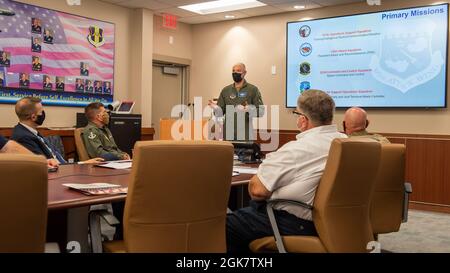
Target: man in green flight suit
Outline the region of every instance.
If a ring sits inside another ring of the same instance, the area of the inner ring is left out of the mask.
[[[107,127],[109,123],[109,115],[102,103],[94,102],[85,107],[85,114],[89,122],[83,131],[83,139],[87,152],[91,158],[99,157],[105,159],[106,161],[117,160],[126,160],[131,159],[129,155],[118,148],[110,131]]]
[[[264,107],[261,94],[256,86],[249,83],[244,79],[247,72],[246,67],[243,63],[236,63],[232,69],[232,75],[234,83],[223,88],[218,99],[217,104],[212,101],[209,101],[208,105],[214,109],[214,113],[216,117],[226,116],[223,129],[223,140],[254,140],[252,122],[252,118],[256,117],[260,117],[264,115]]]

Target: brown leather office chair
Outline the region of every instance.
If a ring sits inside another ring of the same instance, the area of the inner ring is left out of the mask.
[[[380,166],[375,185],[375,188],[372,200],[370,215],[373,231],[375,235],[386,233],[394,232],[398,231],[402,222],[407,214],[408,204],[404,205],[408,200],[408,190],[404,191],[409,187],[405,183],[405,145],[401,144],[383,144],[382,148]]]
[[[2,177],[2,189],[0,192],[0,207],[2,211],[2,217],[3,221],[0,225],[0,253],[43,253],[45,248],[47,216],[47,187],[48,183],[47,174],[47,165],[44,157],[32,155],[0,154],[0,173]]]
[[[83,137],[82,138],[84,128],[76,128],[74,132],[75,146],[76,144],[77,153],[80,161],[85,161],[90,159],[84,144]]]
[[[380,158],[380,144],[371,140],[335,139],[332,143],[325,169],[316,193],[312,209],[313,219],[318,236],[280,236],[277,242],[274,237],[265,237],[251,242],[249,248],[255,252],[266,252],[270,251],[311,253],[324,252],[367,252],[367,243],[374,240],[369,217],[370,202],[373,192],[375,179],[378,169]],[[276,202],[268,202],[268,210],[272,210],[272,204]],[[304,203],[302,206],[307,207]]]
[[[104,243],[104,252],[158,252],[162,253],[173,252],[226,252],[225,230],[227,205],[231,181],[233,158],[233,147],[230,143],[214,141],[150,141],[146,142],[137,142],[134,149],[133,165],[129,183],[123,221],[124,227],[124,241],[118,242]]]

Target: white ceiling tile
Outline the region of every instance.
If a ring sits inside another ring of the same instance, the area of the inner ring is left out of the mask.
[[[258,16],[270,14],[274,14],[284,12],[284,11],[276,7],[272,6],[263,6],[261,7],[254,8],[239,10],[239,12],[240,12],[250,16]]]
[[[366,2],[366,0],[312,0],[313,2],[322,6],[329,6],[345,4],[360,2]]]
[[[233,11],[229,12],[226,12],[211,14],[208,16],[223,20],[232,20],[244,18],[250,17],[250,16],[246,14],[239,11]],[[232,15],[236,17],[231,19],[226,19],[225,16],[228,15]]]
[[[188,17],[182,18],[181,17],[179,21],[184,23],[191,24],[197,24],[214,22],[221,21],[221,19],[213,18],[215,17],[205,16],[195,16],[191,17]]]
[[[314,3],[310,2],[305,5],[305,9],[295,9],[294,6],[298,4],[287,4],[275,5],[275,7],[276,7],[283,10],[284,11],[299,11],[311,9],[323,7],[321,5]]]

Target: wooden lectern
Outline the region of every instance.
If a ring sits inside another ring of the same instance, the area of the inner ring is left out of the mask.
[[[203,119],[200,121],[191,120],[175,119],[165,119],[160,119],[160,140],[208,140],[208,132],[207,128],[209,119]],[[204,132],[205,132],[206,130],[206,136]]]

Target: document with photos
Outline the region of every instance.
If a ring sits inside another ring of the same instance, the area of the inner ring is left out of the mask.
[[[132,166],[132,160],[121,160],[117,161],[111,161],[101,164],[95,166],[101,167],[115,169],[130,169]]]
[[[65,186],[71,189],[79,191],[87,195],[101,195],[122,194],[126,194],[128,189],[129,188],[119,185],[106,183],[102,183],[80,184],[75,184],[71,183],[73,184],[62,184]]]

